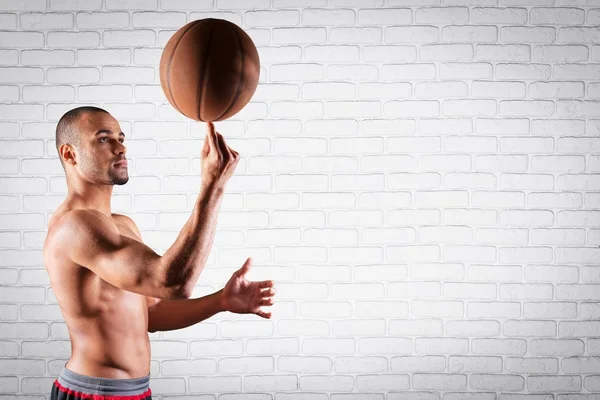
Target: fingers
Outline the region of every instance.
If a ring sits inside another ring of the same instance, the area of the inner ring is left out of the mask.
[[[217,132],[213,123],[209,121],[207,124],[207,132],[206,139],[210,139],[208,140],[209,152],[220,150],[220,153],[225,161],[232,159],[236,161],[236,164],[239,157],[239,153],[231,148],[226,144],[223,135]]]
[[[239,153],[228,146],[225,142],[223,135],[216,131],[213,123],[209,122],[211,132],[214,140],[213,143],[216,145],[210,150],[214,149],[219,148],[222,155],[225,160],[233,159],[236,160],[239,158]]]
[[[277,291],[276,290],[274,287],[270,287],[266,289],[261,291],[261,293],[263,297],[271,296],[275,295]]]
[[[234,157],[233,156],[229,150],[229,149],[225,142],[224,138],[220,133],[216,132],[216,135],[218,139],[217,143],[224,160],[227,161]]]
[[[272,281],[264,281],[259,283],[259,286],[267,285],[267,289],[262,291],[262,297],[257,307],[264,306],[271,306],[274,304],[274,300],[273,296],[275,295],[276,291],[274,287],[272,287],[273,283]],[[271,314],[258,309],[255,314],[267,319],[271,318]]]
[[[268,306],[273,305],[274,301],[272,298],[265,298],[261,300],[260,305],[263,306]]]
[[[244,276],[249,270],[252,263],[252,258],[250,257],[248,257],[244,264],[242,266],[238,271],[241,276]]]
[[[208,141],[209,151],[211,152],[216,151],[216,144],[217,138],[214,125],[211,121],[207,122],[207,133],[204,141]]]
[[[260,286],[261,290],[266,288],[270,288],[274,286],[274,282],[271,280],[267,280],[269,281],[261,281],[259,284],[259,288]]]

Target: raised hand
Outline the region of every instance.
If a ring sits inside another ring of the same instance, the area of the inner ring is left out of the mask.
[[[207,122],[207,132],[201,153],[201,174],[203,186],[213,186],[221,188],[225,188],[227,182],[233,174],[236,167],[239,161],[239,153],[229,147],[220,133],[216,132],[213,122]]]

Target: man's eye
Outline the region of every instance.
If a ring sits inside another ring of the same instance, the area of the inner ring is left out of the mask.
[[[103,137],[98,140],[101,141],[104,139],[109,139],[107,137]]]

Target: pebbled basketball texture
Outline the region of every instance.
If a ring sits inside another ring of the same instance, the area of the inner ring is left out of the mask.
[[[235,24],[221,19],[208,18],[190,22],[179,29],[170,39],[163,50],[159,66],[161,86],[170,104],[185,116],[198,121],[218,121],[226,119],[238,113],[250,100],[257,88],[260,70],[259,56],[254,43],[245,31]]]

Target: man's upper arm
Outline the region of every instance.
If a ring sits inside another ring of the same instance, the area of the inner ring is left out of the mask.
[[[176,288],[167,288],[165,283],[166,279],[161,266],[161,257],[150,248],[139,241],[121,234],[106,216],[96,211],[88,210],[72,210],[63,215],[53,235],[53,242],[56,249],[66,256],[72,261],[91,270],[104,280],[113,285],[122,289],[144,295],[162,298],[171,298]]]
[[[126,223],[134,233],[141,243],[142,241],[141,233],[138,228],[134,221],[129,217],[124,215],[121,215]],[[146,298],[148,309],[150,310],[159,303],[161,299],[159,298],[154,297],[150,296],[145,296]]]

